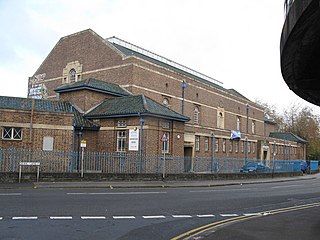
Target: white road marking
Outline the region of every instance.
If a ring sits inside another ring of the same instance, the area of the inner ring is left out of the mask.
[[[167,218],[163,215],[157,215],[153,216],[141,216],[145,219],[162,219]]]
[[[39,218],[35,216],[30,216],[32,217],[12,217],[12,220],[36,220]]]
[[[246,216],[260,216],[263,214],[259,213],[246,213],[242,215]]]
[[[77,193],[67,193],[67,195],[137,195],[154,194],[167,194],[167,192],[118,192],[108,193],[104,192],[98,193],[90,193],[81,192]]]
[[[23,194],[21,193],[0,193],[0,196],[20,196]]]
[[[103,220],[107,218],[104,216],[81,216],[81,219],[86,220]]]
[[[212,214],[205,214],[203,215],[197,215],[197,217],[201,218],[214,217],[216,216]]]
[[[190,218],[193,216],[189,215],[172,215],[173,218]]]
[[[240,215],[237,214],[220,214],[221,217],[236,217]]]
[[[74,218],[71,216],[50,216],[50,219],[53,220],[71,220]]]
[[[280,186],[270,187],[273,189],[285,188],[298,187],[304,187],[304,185],[288,185],[284,186]]]
[[[113,219],[134,219],[137,217],[133,216],[113,216]]]
[[[3,220],[3,217],[0,217],[0,220]]]

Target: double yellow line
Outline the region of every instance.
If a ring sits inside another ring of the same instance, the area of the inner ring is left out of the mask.
[[[270,215],[277,214],[294,211],[310,208],[316,207],[320,207],[320,202],[308,204],[290,207],[271,210],[263,212],[245,216],[240,216],[208,224],[191,230],[173,238],[170,240],[188,240],[208,232],[213,232],[217,229],[222,227],[226,225],[235,223],[248,220],[254,218]]]

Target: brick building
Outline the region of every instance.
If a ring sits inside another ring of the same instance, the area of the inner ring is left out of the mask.
[[[74,149],[78,146],[77,141],[79,137],[87,140],[88,150],[93,151],[123,152],[140,151],[150,154],[161,154],[164,150],[173,156],[195,157],[240,158],[269,160],[275,157],[279,159],[305,159],[305,142],[292,138],[283,141],[277,134],[269,135],[277,131],[277,127],[273,120],[265,117],[263,108],[245,97],[235,90],[224,88],[221,82],[137,46],[114,37],[104,39],[90,29],[61,38],[34,74],[29,80],[28,91],[28,97],[45,99],[57,102],[67,102],[89,126],[81,127],[74,127],[66,121],[63,125],[68,125],[71,132],[74,130],[72,141],[71,137],[63,139],[70,144],[73,140]],[[140,136],[139,130],[143,130],[142,138],[138,138],[143,149],[139,149],[138,145],[132,138],[136,135]],[[168,136],[168,142],[163,143],[160,140],[164,133]],[[281,147],[286,151],[274,151],[274,146]]]

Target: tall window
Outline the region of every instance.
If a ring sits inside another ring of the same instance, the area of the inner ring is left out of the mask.
[[[232,153],[233,149],[233,141],[231,140],[229,140],[229,152]]]
[[[194,109],[194,124],[198,125],[199,123],[199,116],[200,110],[199,112],[199,107],[196,106]]]
[[[238,153],[239,149],[239,142],[237,140],[235,143],[235,153]]]
[[[223,111],[218,111],[217,120],[217,127],[220,128],[224,128],[224,115]]]
[[[195,136],[195,151],[200,151],[200,136]]]
[[[69,81],[71,82],[75,82],[76,78],[76,71],[73,67],[69,72]]]
[[[126,140],[126,131],[118,131],[117,134],[117,152],[125,152]]]
[[[239,116],[237,116],[236,122],[237,120],[236,125],[236,129],[237,131],[241,131],[241,117]]]
[[[223,139],[222,147],[222,151],[225,152],[226,152],[226,139]]]
[[[215,139],[215,152],[219,152],[219,139]]]
[[[252,134],[255,134],[256,130],[256,123],[253,119],[252,121],[251,127],[252,131]]]
[[[209,151],[209,137],[205,137],[205,151]]]
[[[7,140],[22,140],[22,128],[6,127],[4,127],[3,130],[2,135],[2,139]]]
[[[244,150],[244,141],[241,141],[241,151],[243,154]]]
[[[166,132],[162,133],[165,134],[167,139],[167,141],[162,142],[162,146],[161,144],[162,150],[161,148],[163,154],[164,153],[169,153],[170,147],[170,132]]]

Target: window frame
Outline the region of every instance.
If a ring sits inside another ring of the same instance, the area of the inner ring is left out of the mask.
[[[19,141],[23,139],[23,128],[17,127],[3,127],[2,130],[2,140],[8,140]],[[18,135],[18,139],[17,137]]]
[[[117,135],[116,148],[117,148],[116,151],[119,152],[126,152],[126,141],[127,135],[126,130],[119,130],[121,131],[117,131]],[[122,133],[125,135],[120,135]]]

